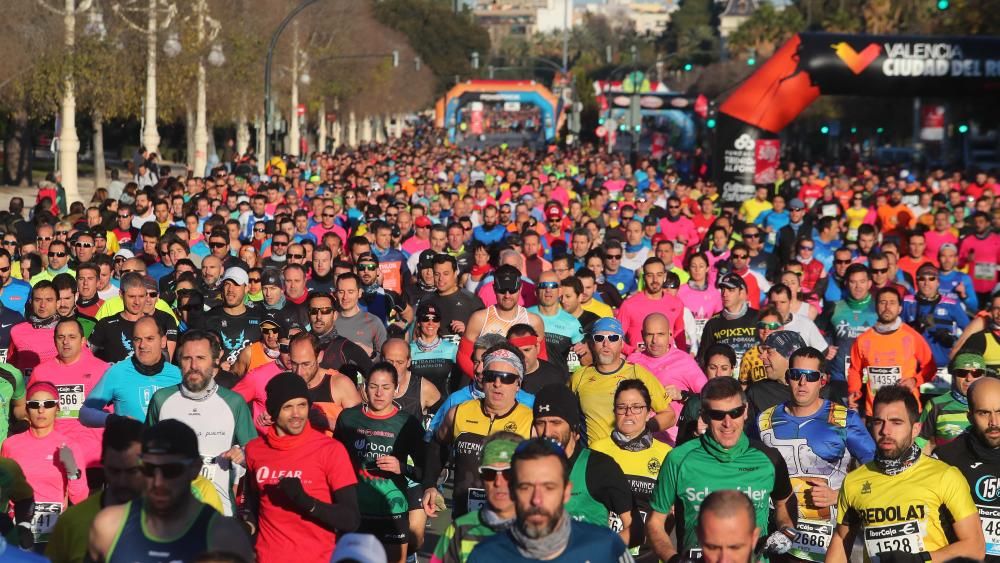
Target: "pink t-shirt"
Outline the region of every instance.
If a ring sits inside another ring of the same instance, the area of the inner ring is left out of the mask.
[[[10,332],[11,343],[7,361],[22,371],[31,370],[41,363],[56,357],[56,350],[54,340],[54,328],[34,328],[29,321],[15,325]]]
[[[682,242],[687,249],[700,243],[700,236],[693,221],[687,217],[681,216],[675,221],[671,221],[666,218],[661,219],[658,224],[661,233],[666,236],[668,240]]]
[[[684,304],[676,297],[663,293],[660,299],[650,299],[644,291],[631,296],[624,301],[619,309],[617,317],[621,323],[627,339],[624,348],[624,352],[629,353],[636,349],[638,345],[642,340],[641,333],[643,322],[649,314],[658,312],[666,316],[671,326],[672,335],[676,344],[684,348],[685,343],[683,314]]]
[[[19,464],[34,492],[35,503],[61,503],[65,509],[65,498],[66,494],[75,505],[88,498],[89,490],[85,473],[81,471],[80,478],[73,480],[68,480],[63,466],[59,459],[58,448],[65,444],[69,446],[78,464],[82,468],[79,460],[83,458],[82,453],[70,436],[63,433],[57,428],[44,437],[38,438],[30,431],[8,437],[0,448],[0,456],[11,458]]]
[[[941,246],[947,243],[958,245],[958,238],[950,230],[943,233],[932,230],[925,233],[925,237],[927,248],[925,253],[927,257],[932,258],[936,260]]]
[[[681,285],[678,291],[678,296],[686,308],[691,311],[696,321],[706,321],[714,315],[723,309],[720,291],[712,287],[702,290],[693,289],[689,284],[686,283]]]
[[[665,386],[674,385],[678,390],[699,393],[708,379],[693,358],[687,353],[676,348],[671,348],[665,355],[658,358],[652,357],[639,350],[631,353],[625,361],[644,366]],[[676,424],[665,432],[668,442],[672,445],[676,443],[677,428]],[[675,414],[679,417],[684,403],[680,401],[670,401]]]
[[[981,239],[974,235],[963,238],[959,251],[960,265],[968,265],[968,274],[972,277],[974,290],[978,293],[986,293],[992,291],[997,283],[997,275],[1000,270],[997,265],[1000,261],[1000,235],[991,232],[985,239]],[[970,261],[970,253],[972,253],[972,258]]]
[[[259,425],[260,416],[266,412],[266,385],[274,376],[285,371],[278,365],[277,361],[271,361],[251,370],[234,386],[232,390],[242,396],[246,402],[250,405],[254,423],[258,431],[262,435],[268,432],[268,426]]]

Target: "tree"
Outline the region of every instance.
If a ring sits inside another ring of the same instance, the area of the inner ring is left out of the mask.
[[[765,58],[771,56],[777,47],[782,44],[795,34],[803,30],[805,23],[800,13],[795,7],[791,6],[779,11],[774,8],[769,2],[765,2],[728,37],[729,50],[734,53],[755,51],[758,57]]]
[[[682,0],[679,9],[672,14],[670,23],[659,41],[660,49],[673,56],[668,64],[677,69],[687,63],[703,65],[719,59],[719,41],[717,35],[717,18],[714,12],[715,4],[713,0]]]

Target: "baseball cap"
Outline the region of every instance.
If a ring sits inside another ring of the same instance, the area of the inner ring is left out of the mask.
[[[267,286],[275,286],[284,289],[283,277],[279,271],[274,269],[269,268],[262,271],[261,275],[262,287]]]
[[[358,533],[348,533],[337,538],[335,549],[329,563],[336,563],[344,561],[355,561],[359,563],[386,563],[387,559],[384,547],[374,535]]]
[[[230,281],[242,286],[248,284],[249,278],[246,271],[239,267],[231,267],[226,269],[223,278],[223,282]]]
[[[356,264],[360,264],[364,262],[371,262],[376,264],[380,263],[378,259],[372,252],[366,252],[359,255],[356,261]]]
[[[262,329],[268,326],[272,327],[278,331],[279,338],[287,338],[288,334],[288,327],[276,316],[269,314],[261,320],[260,326]]]
[[[806,347],[806,344],[802,337],[796,332],[788,330],[779,330],[769,334],[762,345],[767,348],[772,348],[779,352],[783,357],[788,358],[796,351],[801,348]]]
[[[563,218],[563,213],[561,208],[555,205],[551,205],[546,210],[546,217],[551,220]]]
[[[939,248],[939,252],[946,249],[958,251],[958,246],[952,243],[943,243],[945,244],[941,244]]]
[[[414,224],[416,227],[427,228],[432,226],[432,221],[428,217],[421,215],[415,219]]]
[[[580,425],[581,420],[579,404],[576,396],[566,385],[556,383],[543,386],[536,395],[533,407],[533,417],[536,419],[540,417],[551,416],[562,418],[574,429]]]
[[[147,290],[158,292],[158,286],[156,281],[152,277],[148,275],[144,275],[142,279],[144,285]]]
[[[165,419],[147,428],[142,434],[142,454],[180,455],[192,459],[199,458],[198,438],[194,431],[187,424],[175,419]]]
[[[937,274],[939,270],[935,265],[929,262],[923,262],[918,268],[916,272],[917,276],[919,276],[923,273]]]
[[[728,273],[719,278],[716,284],[717,288],[736,289],[742,289],[746,290],[747,288],[746,282],[738,274]]]
[[[422,270],[432,268],[433,264],[434,258],[437,254],[434,250],[428,249],[421,252],[418,259],[418,270]]]
[[[805,209],[805,204],[800,198],[794,198],[789,202],[788,207],[791,209]]]
[[[520,272],[513,266],[504,264],[498,267],[494,274],[493,287],[499,293],[509,293],[518,291],[521,285]]]
[[[415,317],[418,319],[428,315],[437,315],[440,319],[441,315],[440,312],[436,305],[432,303],[422,303],[418,306]]]
[[[983,356],[978,354],[970,353],[960,353],[952,361],[951,370],[961,369],[987,369],[987,365]]]
[[[126,249],[120,249],[115,253],[114,258],[123,257],[126,259],[130,259],[135,257],[134,253],[130,250]]]
[[[518,444],[515,440],[510,439],[500,438],[491,441],[484,446],[482,452],[482,457],[479,468],[486,469],[502,470],[510,467],[511,459]]]
[[[655,226],[659,223],[658,222],[655,216],[651,215],[647,215],[643,220],[643,226]]]
[[[611,317],[603,317],[594,322],[589,333],[594,334],[600,332],[610,332],[624,337],[624,331],[621,323],[618,319]]]

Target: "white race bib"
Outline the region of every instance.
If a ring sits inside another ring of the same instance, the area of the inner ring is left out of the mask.
[[[876,527],[868,527],[864,529],[864,535],[865,547],[869,557],[888,551],[901,551],[911,553],[918,553],[924,551],[923,536],[920,523],[915,520]]]
[[[684,256],[686,249],[685,244],[679,241],[674,241],[673,246],[675,255],[680,256]]]
[[[894,385],[898,383],[902,378],[902,371],[900,366],[870,366],[866,369],[869,382],[873,393],[877,393],[882,387]]]
[[[989,262],[977,262],[974,267],[974,278],[982,280],[994,281],[995,277],[997,265]]]
[[[777,240],[777,233],[776,231],[772,231],[767,234],[767,244],[772,245],[772,246],[776,244]]]
[[[822,216],[836,217],[840,209],[837,204],[823,204],[821,210]]]
[[[1000,508],[977,505],[985,540],[987,555],[1000,556]]]
[[[69,384],[67,385],[55,385],[59,395],[60,407],[60,416],[67,417],[77,418],[84,401],[86,393],[84,384]]]
[[[799,519],[795,527],[798,534],[792,543],[793,553],[797,552],[803,556],[819,555],[820,559],[814,559],[820,561],[827,551],[833,532],[833,524],[828,521]]]
[[[486,494],[484,489],[470,488],[467,495],[468,503],[468,512],[476,512],[486,504]]]
[[[62,511],[62,504],[49,502],[36,502],[34,508],[34,514],[31,524],[31,528],[34,535],[36,543],[43,543],[48,541],[48,537],[55,525]]]
[[[200,471],[201,476],[210,481],[214,481],[216,473],[219,468],[218,464],[215,461],[215,457],[203,457],[203,462]]]

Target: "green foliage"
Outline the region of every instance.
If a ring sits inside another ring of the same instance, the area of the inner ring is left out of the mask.
[[[457,14],[452,11],[450,0],[384,0],[375,4],[375,15],[378,20],[389,27],[403,33],[426,65],[430,67],[437,78],[438,90],[442,92],[452,84],[455,75],[466,76],[471,73],[469,56],[474,50],[484,56],[490,52],[489,37],[485,30],[474,21],[468,10]]]
[[[666,62],[670,68],[680,68],[686,63],[705,65],[718,60],[719,40],[717,33],[717,18],[714,12],[716,4],[713,0],[682,0],[679,9],[672,14],[670,24],[660,40],[661,51],[672,54],[672,58]]]
[[[775,49],[796,33],[802,31],[805,23],[799,11],[794,6],[778,11],[768,2],[764,2],[733,34],[728,37],[729,50],[734,53],[754,51],[763,56],[768,56],[773,53]]]

